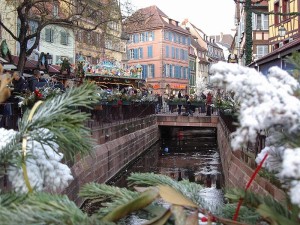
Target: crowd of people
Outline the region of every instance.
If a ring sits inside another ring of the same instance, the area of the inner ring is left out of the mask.
[[[34,92],[37,88],[48,87],[54,88],[58,88],[63,91],[65,91],[65,88],[62,82],[59,81],[57,75],[53,75],[53,76],[47,78],[42,75],[41,71],[37,70],[34,70],[32,76],[26,79],[25,77],[20,75],[18,71],[13,72],[12,79],[12,88],[11,86],[12,93],[11,97],[6,101],[10,102],[13,101],[13,102],[18,100],[17,96],[19,96],[27,92]]]
[[[192,116],[195,111],[196,106],[191,103],[196,100],[204,102],[204,108],[203,106],[199,107],[199,113],[203,113],[205,111],[206,115],[210,117],[213,112],[214,108],[214,97],[211,91],[208,91],[206,95],[202,92],[200,96],[198,96],[195,94],[184,94],[179,90],[176,95],[172,94],[167,96],[165,99],[168,103],[168,101],[174,101],[176,97],[178,102],[178,104],[177,105],[169,104],[168,107],[170,112],[172,113],[177,110],[178,115],[191,116]],[[183,112],[183,107],[185,108],[185,112]]]

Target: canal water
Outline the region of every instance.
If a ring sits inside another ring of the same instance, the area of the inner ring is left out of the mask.
[[[216,128],[200,128],[178,127],[161,127],[160,129],[161,139],[147,150],[127,167],[110,180],[107,184],[122,187],[126,187],[127,183],[126,178],[133,172],[138,172],[142,173],[151,172],[166,175],[178,181],[185,179],[202,185],[204,188],[198,191],[203,200],[203,203],[211,212],[216,213],[223,206],[223,184],[222,167],[220,161],[217,143]],[[137,218],[130,218],[130,223],[128,220],[126,224],[133,224],[135,225],[143,223]]]

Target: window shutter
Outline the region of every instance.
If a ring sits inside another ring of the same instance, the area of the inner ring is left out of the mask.
[[[143,48],[140,48],[140,54],[139,58],[142,59],[143,59]]]
[[[173,46],[171,52],[172,50],[172,57],[174,60],[175,56],[175,48]]]
[[[134,59],[138,59],[138,49],[134,49]]]
[[[49,42],[53,42],[53,33],[51,28],[46,28],[45,31],[45,41]]]
[[[68,45],[68,34],[65,32],[61,32],[61,44],[66,45]]]
[[[153,56],[152,49],[153,51],[152,46],[148,46],[148,58],[152,58]]]
[[[152,69],[152,78],[156,77],[155,76],[155,73],[154,68],[155,70],[155,65],[153,64],[151,65]]]
[[[263,25],[262,29],[267,30],[269,29],[269,24],[268,17],[269,19],[268,15],[261,14],[263,15],[261,15],[262,17],[262,27]]]
[[[165,76],[166,78],[166,64],[164,64],[163,67],[163,74],[162,72],[164,78]]]
[[[147,77],[147,66],[145,65],[141,65],[142,67],[142,79],[146,79]]]
[[[127,59],[130,60],[131,59],[130,56],[130,50],[127,50]]]
[[[166,46],[166,58],[169,58],[169,46]]]
[[[155,39],[155,32],[153,30],[152,35],[152,41],[156,40]]]
[[[256,30],[257,28],[257,14],[253,13],[252,14],[252,26],[253,30]]]

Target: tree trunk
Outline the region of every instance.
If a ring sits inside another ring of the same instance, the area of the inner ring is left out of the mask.
[[[17,68],[20,74],[20,75],[24,75],[23,74],[25,68],[26,58],[27,60],[26,55],[26,44],[24,49],[24,45],[22,43],[20,46],[19,60],[18,63]]]

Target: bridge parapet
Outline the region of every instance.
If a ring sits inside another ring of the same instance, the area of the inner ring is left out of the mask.
[[[194,126],[201,127],[217,127],[219,119],[219,117],[217,116],[203,116],[199,115],[195,116],[180,116],[169,114],[157,114],[157,122],[158,126],[191,126],[196,127]]]

